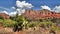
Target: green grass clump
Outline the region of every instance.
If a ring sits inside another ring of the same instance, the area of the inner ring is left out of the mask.
[[[17,22],[10,19],[5,19],[3,22],[3,26],[6,27],[14,27],[14,26]]]

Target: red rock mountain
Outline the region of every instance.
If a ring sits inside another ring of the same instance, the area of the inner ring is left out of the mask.
[[[7,19],[11,17],[7,14],[5,13],[0,13],[0,17],[3,17]]]
[[[48,10],[42,9],[44,10],[36,10],[38,11],[32,10],[26,10],[24,14],[23,15],[27,18],[37,19],[42,18],[48,19],[49,18],[60,18],[60,13],[53,12]]]

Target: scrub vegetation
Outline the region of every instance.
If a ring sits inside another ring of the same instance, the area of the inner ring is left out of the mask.
[[[50,31],[51,32],[55,32],[55,30],[56,30],[60,31],[60,27],[59,29],[60,25],[60,19],[55,18],[51,19],[52,18],[48,19],[42,19],[42,18],[38,20],[33,20],[25,18],[23,15],[19,16],[18,15],[17,13],[15,17],[12,17],[8,19],[6,19],[2,17],[0,19],[0,25],[1,23],[4,28],[6,27],[10,27],[13,28],[14,32],[19,31],[24,29],[28,30],[30,28],[34,30],[41,28],[47,29],[47,27]]]

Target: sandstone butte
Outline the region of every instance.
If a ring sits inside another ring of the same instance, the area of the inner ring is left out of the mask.
[[[60,13],[58,13],[51,11],[44,9],[42,10],[26,10],[24,14],[23,15],[24,17],[34,19],[38,19],[42,18],[46,19],[53,18],[58,18],[59,20],[60,16]]]

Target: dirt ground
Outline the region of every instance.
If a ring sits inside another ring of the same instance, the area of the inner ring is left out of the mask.
[[[45,29],[40,27],[39,29],[35,30],[32,29],[24,30],[17,32],[19,31],[14,32],[12,28],[6,28],[8,27],[4,28],[0,26],[0,34],[60,34],[60,32],[59,31],[55,31],[55,33],[51,33],[49,29]]]

